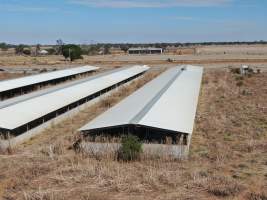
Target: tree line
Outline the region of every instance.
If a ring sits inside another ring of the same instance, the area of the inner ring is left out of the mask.
[[[161,48],[165,49],[169,46],[180,47],[191,47],[205,45],[205,46],[214,45],[248,45],[263,44],[267,44],[267,41],[262,41],[264,40],[249,42],[244,41],[224,42],[208,42],[186,43],[140,43],[108,43],[86,44],[81,45],[73,44],[65,44],[62,39],[57,39],[55,45],[46,45],[50,47],[46,49],[49,55],[63,55],[67,60],[67,58],[71,60],[77,59],[81,59],[83,54],[84,55],[110,54],[110,48],[118,48],[125,52],[127,52],[129,48],[144,47],[150,47]],[[18,44],[20,45],[9,44],[2,42],[0,44],[0,48],[2,51],[6,51],[10,48],[15,48],[15,53],[20,55],[22,54],[26,55],[30,55],[34,54],[36,57],[41,47],[40,43],[34,46],[32,45]],[[35,47],[34,53],[30,50]]]

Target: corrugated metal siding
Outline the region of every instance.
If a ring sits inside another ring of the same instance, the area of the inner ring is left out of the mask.
[[[45,115],[79,100],[113,85],[118,83],[143,72],[147,71],[150,68],[146,66],[132,66],[134,67],[127,68],[114,73],[108,74],[104,76],[72,86],[43,95],[29,99],[7,107],[0,109],[0,128],[7,129],[11,130],[28,123]]]
[[[138,125],[162,129],[172,131],[190,134],[192,133],[201,82],[203,69],[201,67],[189,66],[185,66],[181,67],[175,67],[169,70],[150,82],[140,89],[106,112],[96,118],[80,129],[80,131],[86,131],[106,128],[133,124],[134,125]],[[185,67],[185,71],[181,69]]]
[[[34,75],[20,78],[9,80],[4,81],[0,81],[0,92],[2,92],[18,88],[23,87],[30,85],[36,84],[48,81],[60,78],[62,78],[78,74],[93,71],[99,69],[99,67],[91,66],[84,66],[82,67],[72,68],[70,69],[62,70]]]

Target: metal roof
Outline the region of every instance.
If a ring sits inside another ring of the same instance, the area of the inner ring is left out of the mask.
[[[173,131],[181,133],[192,134],[199,93],[202,77],[203,70],[202,67],[190,66],[182,66],[176,67],[170,69],[138,90],[115,106],[93,120],[78,130],[83,131],[98,130],[127,125],[137,125],[165,130]]]
[[[102,73],[80,79],[68,82],[53,86],[54,87],[45,88],[41,90],[36,91],[26,94],[9,99],[2,101],[0,101],[0,109],[16,104],[30,99],[33,98],[50,93],[62,89],[79,84],[85,82],[90,81],[94,79],[102,77],[112,73],[118,72],[123,70],[127,67],[122,67],[124,68],[119,68],[111,70],[106,71]]]
[[[145,48],[139,47],[141,48],[129,48],[128,51],[137,51],[150,50],[162,50],[162,48],[158,48],[150,47]]]
[[[99,69],[99,67],[91,66],[84,66],[82,67],[78,67],[69,69],[61,70],[34,75],[25,77],[8,80],[2,81],[0,81],[0,92],[2,92],[10,90],[27,86],[44,82],[60,78],[62,78],[87,72],[93,71]]]
[[[64,107],[70,104],[88,96],[104,89],[127,79],[143,72],[147,71],[150,68],[147,66],[134,66],[132,67],[122,69],[124,70],[119,70],[113,73],[108,73],[103,76],[96,78],[77,84],[42,95],[34,97],[0,109],[0,128],[11,130],[26,124],[45,115]]]

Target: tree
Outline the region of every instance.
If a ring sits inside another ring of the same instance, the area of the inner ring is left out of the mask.
[[[130,47],[126,45],[122,45],[121,49],[126,53],[127,53],[127,52],[129,48]]]
[[[24,49],[26,46],[22,44],[21,44],[17,46],[16,46],[15,50],[16,54],[23,54]]]
[[[23,54],[27,55],[31,55],[31,51],[28,49],[24,49],[23,52]]]
[[[35,53],[36,57],[38,55],[41,48],[41,45],[39,44],[36,45]]]
[[[68,58],[70,58],[71,62],[72,61],[76,59],[82,59],[82,49],[77,45],[71,44],[67,44],[69,45],[64,45],[62,49],[63,56],[67,59]]]
[[[56,54],[60,55],[63,54],[63,47],[64,43],[62,39],[57,39],[59,40],[56,40],[57,45],[55,46],[57,46],[56,49]]]
[[[99,45],[90,45],[88,52],[89,55],[95,55],[99,53],[101,46]]]
[[[0,48],[3,52],[4,51],[8,50],[8,45],[5,43],[0,43]]]
[[[51,55],[55,54],[56,50],[53,48],[48,48],[50,49],[45,49],[47,50],[49,55]]]
[[[110,46],[109,45],[105,45],[104,48],[104,54],[110,54]]]

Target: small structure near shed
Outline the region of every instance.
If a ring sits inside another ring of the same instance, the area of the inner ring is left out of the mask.
[[[242,65],[240,68],[240,73],[241,75],[245,75],[249,73],[249,68],[250,70],[249,66],[245,65]]]
[[[48,55],[50,53],[48,51],[43,49],[44,50],[40,50],[38,53],[38,54],[43,55]]]

